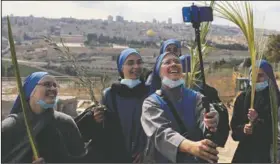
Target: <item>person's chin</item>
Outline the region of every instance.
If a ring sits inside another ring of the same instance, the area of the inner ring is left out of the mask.
[[[180,77],[176,76],[169,78],[174,81],[180,80]]]
[[[138,75],[135,75],[131,77],[132,80],[136,80],[140,78],[139,77]]]
[[[45,103],[50,104],[54,104],[55,103],[55,99],[49,99],[45,101]]]

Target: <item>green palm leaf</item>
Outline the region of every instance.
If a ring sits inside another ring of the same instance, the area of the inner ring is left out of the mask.
[[[272,152],[273,154],[272,159],[273,163],[275,163],[277,162],[277,158],[278,142],[277,143],[278,139],[278,102],[277,98],[276,89],[278,89],[279,88],[275,88],[271,80],[269,80],[269,85],[270,101],[271,109],[272,123],[273,135]]]
[[[217,15],[233,23],[239,27],[247,41],[249,52],[251,60],[252,70],[252,78],[251,76],[252,86],[250,108],[253,108],[255,94],[256,78],[257,73],[259,68],[256,64],[256,60],[261,59],[264,53],[265,48],[267,44],[267,39],[262,35],[259,37],[257,37],[254,26],[254,18],[253,9],[249,2],[238,2],[240,3],[235,2],[231,3],[222,1],[216,5],[215,11],[220,15]],[[271,103],[273,122],[273,162],[276,163],[277,155],[277,141],[278,133],[277,129],[278,121],[277,123],[278,111],[278,107],[275,103],[275,93],[272,92],[276,89],[272,89],[270,84],[270,91]]]
[[[19,69],[16,55],[14,42],[12,32],[10,21],[8,16],[7,18],[8,28],[8,37],[10,45],[11,56],[15,74],[17,81],[17,87],[19,92],[22,108],[24,117],[24,121],[26,128],[28,136],[31,146],[35,160],[37,160],[39,157],[38,150],[37,152],[36,144],[34,140],[34,136],[32,134],[30,126],[29,121],[27,114],[27,104],[21,81]]]

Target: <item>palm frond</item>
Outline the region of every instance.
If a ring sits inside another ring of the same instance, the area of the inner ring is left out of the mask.
[[[233,5],[229,2],[222,1],[216,5],[215,11],[219,14],[220,17],[225,19],[233,23],[239,27],[247,41],[249,52],[251,60],[252,76],[251,78],[252,86],[250,108],[253,108],[255,94],[256,78],[257,73],[259,68],[260,67],[256,65],[256,61],[262,58],[264,54],[265,48],[267,44],[267,38],[264,37],[263,32],[258,36],[254,27],[254,13],[252,8],[249,2],[232,2],[235,4]],[[276,95],[275,91],[275,87],[273,90],[271,83],[270,86],[270,93],[273,122],[273,158],[272,160],[275,164],[277,160],[277,140],[278,134],[277,136],[278,131],[277,127],[278,123],[277,119],[278,115],[278,107],[275,101],[277,101]]]
[[[27,134],[29,139],[32,150],[35,159],[36,161],[39,157],[38,149],[37,149],[33,134],[31,130],[32,129],[31,127],[27,113],[27,104],[24,92],[21,81],[19,68],[18,66],[16,54],[15,48],[14,41],[12,33],[12,30],[9,17],[7,15],[8,33],[8,37],[10,45],[11,56],[15,74],[17,81],[17,87],[19,92],[22,109],[24,118],[24,122],[26,127]]]
[[[272,160],[273,163],[276,163],[277,161],[278,139],[278,103],[276,89],[278,88],[275,88],[272,81],[270,79],[269,81],[269,85],[270,101],[271,109],[272,123],[273,135],[272,152],[273,153],[272,156],[273,159]]]
[[[215,11],[223,18],[233,23],[238,26],[244,35],[246,39],[248,45],[249,53],[251,58],[252,68],[252,87],[251,98],[250,107],[253,108],[255,94],[256,74],[257,70],[256,69],[256,62],[257,58],[255,44],[255,33],[253,15],[253,10],[249,2],[245,2],[235,3],[233,6],[230,2],[226,2],[222,1],[221,2],[216,4]]]

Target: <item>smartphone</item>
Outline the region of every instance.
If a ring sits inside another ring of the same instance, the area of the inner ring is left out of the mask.
[[[198,7],[194,5],[190,6],[192,7],[184,7],[182,8],[183,20],[185,22],[198,22],[198,23],[202,22],[206,22],[213,21],[213,11],[211,7]]]

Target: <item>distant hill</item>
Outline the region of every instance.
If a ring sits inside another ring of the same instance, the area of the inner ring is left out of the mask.
[[[28,66],[28,64],[19,64],[20,75],[21,77],[25,77],[34,72],[41,71],[46,71],[50,73],[52,75],[58,75],[56,76],[61,75],[59,76],[64,75],[66,74],[62,74],[58,72],[56,72],[52,70],[47,70],[47,69],[36,66]],[[10,76],[14,77],[13,71],[14,73],[12,66],[11,68],[12,63],[9,61],[3,61],[2,59],[2,66],[1,64],[2,70],[1,69],[2,73],[2,77],[12,77]]]
[[[43,35],[81,35],[86,38],[88,33],[92,33],[98,36],[102,35],[112,37],[121,37],[127,40],[147,41],[148,40],[163,40],[167,38],[175,38],[183,40],[193,40],[194,36],[194,31],[191,25],[181,24],[172,24],[144,22],[130,22],[126,21],[120,22],[110,21],[98,19],[85,20],[70,18],[65,18],[55,19],[35,17],[32,16],[28,17],[22,17],[14,16],[10,18],[14,35],[16,40],[21,41],[25,39],[35,38],[39,37]],[[236,27],[217,25],[213,25],[211,30],[209,39],[214,42],[218,44],[224,43],[227,44],[232,44],[236,43],[245,44],[244,38],[240,30]],[[7,38],[7,21],[5,17],[2,17],[2,35]],[[266,30],[264,35],[268,35],[273,34],[280,33],[279,31],[271,30]],[[147,35],[147,31],[151,29],[156,33],[152,37]]]
[[[24,65],[19,64],[19,68],[21,77],[25,77],[34,72],[38,71],[42,71],[42,70],[32,67]],[[7,75],[9,71],[7,71],[7,69],[9,70],[10,68],[10,71],[13,71],[12,66],[11,68],[12,63],[8,61],[2,61],[2,72],[2,76],[10,76],[8,75]],[[15,75],[11,74],[9,74],[13,76]],[[6,73],[3,74],[3,72],[4,72]]]

